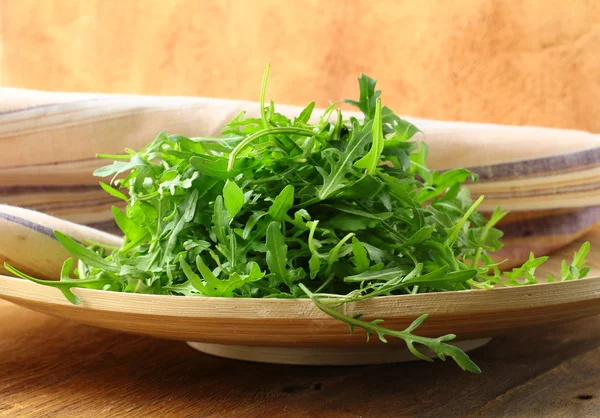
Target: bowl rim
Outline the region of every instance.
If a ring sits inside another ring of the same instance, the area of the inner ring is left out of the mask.
[[[308,298],[283,299],[267,298],[191,297],[168,295],[139,294],[79,288],[71,289],[83,300],[80,305],[72,305],[58,289],[41,285],[18,278],[0,275],[0,298],[21,305],[54,305],[58,307],[157,316],[211,318],[239,318],[251,320],[268,319],[335,319],[323,312]],[[388,296],[380,296],[357,302],[348,302],[339,308],[344,314],[353,315],[360,312],[366,317],[399,318],[415,318],[422,314],[455,316],[474,315],[482,313],[520,311],[572,304],[597,302],[600,309],[600,277],[591,277],[577,280],[491,289],[482,289]]]

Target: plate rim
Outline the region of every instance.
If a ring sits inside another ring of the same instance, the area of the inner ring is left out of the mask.
[[[255,320],[290,319],[294,320],[329,319],[337,321],[317,308],[310,299],[240,298],[212,297],[189,297],[170,295],[139,294],[79,288],[72,289],[83,300],[80,305],[72,305],[58,289],[37,284],[29,281],[0,274],[0,298],[21,306],[50,305],[57,307],[98,311],[168,317],[213,318]],[[363,313],[365,317],[400,318],[416,318],[419,314],[427,313],[433,316],[444,316],[515,311],[588,302],[598,300],[600,309],[600,276],[562,282],[545,283],[516,287],[499,288],[486,290],[478,289],[406,295],[382,296],[358,302],[349,302],[339,309],[347,315]]]

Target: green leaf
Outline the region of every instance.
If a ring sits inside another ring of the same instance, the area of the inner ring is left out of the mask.
[[[320,270],[321,266],[321,262],[319,256],[315,253],[313,253],[310,258],[309,261],[309,266],[310,278],[314,280],[317,276]]]
[[[234,168],[230,170],[228,168],[228,161],[226,158],[212,155],[204,155],[200,156],[195,156],[190,158],[190,163],[192,167],[202,174],[221,180],[232,179],[246,170],[251,170],[259,166],[259,162],[249,162],[246,160],[237,161]]]
[[[567,264],[565,260],[563,260],[561,264],[561,271],[560,269],[561,275],[561,281],[564,281],[569,279],[570,277],[570,271]]]
[[[334,193],[343,188],[349,183],[345,176],[353,171],[353,165],[355,160],[363,155],[365,146],[371,141],[372,122],[368,122],[367,124],[361,127],[355,122],[350,140],[344,152],[333,149],[329,149],[331,154],[325,154],[325,158],[329,161],[330,168],[328,173],[323,167],[316,167],[323,177],[323,185],[318,188],[318,195],[319,199],[324,200]],[[337,160],[333,159],[333,154],[337,155]]]
[[[444,274],[446,270],[446,266],[428,274],[422,276],[418,276],[411,279],[406,280],[402,282],[405,285],[425,285],[433,287],[445,286],[446,284],[453,283],[462,283],[475,277],[477,273],[477,269],[471,269]]]
[[[318,127],[324,123],[326,123],[331,116],[331,114],[335,108],[339,103],[340,102],[332,102],[323,112],[323,113],[317,124]]]
[[[281,232],[279,222],[274,221],[269,224],[267,229],[266,248],[267,248],[266,261],[270,271],[277,279],[280,282],[286,283],[288,278],[288,272],[286,268],[287,262],[287,251],[288,247],[285,243],[284,238]]]
[[[53,231],[58,241],[74,256],[82,261],[86,264],[113,273],[118,273],[121,268],[112,262],[107,260],[92,250],[85,247],[66,235],[58,231]]]
[[[445,192],[447,190],[455,185],[463,182],[468,178],[474,176],[469,170],[461,169],[453,169],[455,170],[450,170],[441,174],[434,172],[427,188],[423,189],[417,196],[417,200],[422,203],[434,198]]]
[[[344,279],[345,282],[358,282],[381,281],[389,281],[394,280],[407,274],[411,270],[404,267],[395,267],[393,268],[375,271],[366,271],[360,274],[355,275],[346,277]]]
[[[253,133],[242,140],[230,153],[227,168],[231,172],[235,171],[235,166],[238,155],[247,147],[252,143],[263,138],[271,135],[286,134],[300,135],[306,137],[310,137],[316,134],[314,131],[308,129],[295,127],[274,127],[268,128]]]
[[[193,271],[189,265],[184,258],[180,258],[179,263],[181,267],[183,272],[194,288],[202,294],[208,296],[216,296],[217,292],[211,289],[203,283],[202,279],[195,273]]]
[[[365,242],[361,242],[367,251],[368,254],[371,260],[378,264],[383,262],[383,260],[388,258],[388,256],[385,251],[373,245],[369,244]]]
[[[361,73],[358,79],[360,93],[358,101],[350,100],[344,100],[344,102],[353,105],[363,112],[365,116],[365,121],[368,121],[374,118],[376,110],[376,103],[382,91],[376,91],[375,88],[377,82],[373,79]]]
[[[175,195],[178,191],[177,189],[188,189],[192,187],[192,182],[199,176],[199,172],[194,172],[190,178],[183,178],[181,175],[177,174],[172,178],[166,179],[162,179],[158,190],[161,195],[165,194],[165,190],[169,191],[171,195]]]
[[[245,240],[249,237],[254,227],[259,220],[267,214],[267,212],[259,211],[255,212],[253,212],[250,216],[245,226],[242,234],[242,238]]]
[[[386,174],[380,174],[380,178],[387,184],[391,193],[403,206],[408,207],[413,207],[417,206],[416,200],[414,199],[415,195],[415,186],[414,181],[410,180],[406,180],[404,181]]]
[[[233,181],[227,180],[223,190],[224,203],[232,219],[240,212],[245,202],[244,194],[241,188]]]
[[[381,113],[381,99],[377,99],[372,131],[372,140],[371,147],[368,153],[366,154],[359,160],[354,163],[354,167],[365,169],[367,174],[373,174],[379,163],[380,156],[384,147],[384,140],[382,128]]]
[[[414,174],[418,174],[427,184],[431,184],[432,180],[432,175],[431,171],[427,168],[426,161],[429,152],[429,148],[425,142],[421,142],[419,145],[419,150],[410,154],[409,160],[410,158],[411,167],[410,171]]]
[[[306,223],[309,228],[308,246],[311,256],[309,260],[309,264],[310,278],[315,279],[318,274],[320,270],[321,264],[320,256],[318,252],[318,246],[321,244],[318,244],[314,237],[319,221],[311,221]]]
[[[131,157],[130,161],[116,161],[111,165],[99,168],[93,172],[94,176],[101,177],[106,177],[112,175],[117,175],[127,171],[146,167],[147,166],[146,162],[141,159],[137,154]]]
[[[329,315],[350,325],[351,329],[358,327],[364,329],[368,336],[373,334],[377,334],[382,342],[386,342],[385,335],[392,336],[404,340],[413,354],[420,358],[426,358],[417,351],[414,347],[415,343],[421,344],[432,350],[440,359],[444,360],[446,356],[450,357],[464,370],[476,373],[482,372],[470,359],[466,354],[456,347],[444,342],[456,338],[452,334],[443,336],[438,338],[429,338],[417,336],[412,333],[424,320],[427,316],[421,316],[406,329],[401,331],[390,330],[379,325],[382,321],[378,320],[370,322],[362,321],[356,317],[350,317],[334,309],[321,301],[302,284],[300,284],[300,288],[311,298],[317,307]]]
[[[222,196],[218,196],[215,201],[213,215],[212,219],[213,223],[213,227],[212,229],[217,239],[220,243],[225,244],[228,242],[227,236],[229,232],[228,229],[227,216],[227,212],[225,212],[224,204]]]
[[[260,280],[264,277],[264,273],[261,271],[259,266],[254,262],[249,262],[248,275],[241,275],[237,273],[232,274],[228,280],[222,283],[226,286],[224,289],[222,294],[223,296],[232,297],[234,292],[239,289],[248,284],[256,282]]]
[[[472,206],[468,209],[460,220],[451,228],[447,230],[448,236],[446,243],[448,245],[452,245],[456,240],[463,227],[469,218],[477,208],[482,202],[485,196],[480,196]]]
[[[315,107],[315,103],[314,101],[310,103],[301,111],[301,112],[297,118],[295,118],[294,123],[295,125],[301,123],[308,123]]]
[[[122,200],[127,201],[127,196],[126,196],[121,192],[109,185],[103,182],[99,183],[102,189],[104,190],[112,196]]]
[[[416,126],[409,122],[405,120],[398,118],[395,124],[395,133],[393,137],[396,140],[402,141],[406,141],[412,138],[417,133],[421,132]],[[388,109],[390,113],[392,111]]]
[[[291,208],[293,204],[294,198],[294,187],[291,185],[287,185],[276,197],[268,211],[268,214],[275,220],[283,220],[287,213]]]
[[[356,237],[352,237],[352,251],[354,256],[351,260],[355,267],[356,273],[361,273],[365,271],[369,268],[370,264],[368,259],[367,252],[364,247],[361,243]]]
[[[376,177],[368,175],[365,175],[357,181],[346,188],[340,194],[340,198],[349,199],[356,199],[367,200],[371,199],[382,191],[384,184]]]
[[[334,263],[336,263],[339,259],[339,254],[342,247],[347,241],[353,237],[354,237],[354,233],[349,233],[340,240],[329,253],[328,260],[328,273],[331,273],[330,272],[333,267]]]
[[[196,260],[196,265],[202,277],[208,285],[212,286],[217,292],[218,297],[223,292],[227,285],[222,281],[218,279],[202,260],[201,256],[197,256],[195,262]]]
[[[102,289],[107,288],[110,290],[122,290],[119,287],[115,278],[105,275],[99,278],[85,279],[72,279],[68,276],[73,264],[73,259],[69,257],[63,264],[61,271],[61,281],[47,280],[40,280],[21,272],[7,263],[3,263],[6,270],[18,277],[28,280],[38,284],[56,288],[63,293],[66,299],[74,305],[80,305],[81,299],[70,290],[75,287],[80,288]]]
[[[579,250],[574,253],[574,255],[572,265],[578,268],[581,268],[586,262],[586,257],[588,254],[590,250],[590,243],[586,241],[581,247]]]
[[[117,207],[113,205],[112,210],[113,216],[118,226],[130,242],[130,246],[138,244],[149,236],[148,231],[140,226],[130,219]]]
[[[270,68],[270,64],[266,64],[262,82],[260,101],[260,105],[262,124],[264,128],[268,128],[270,125],[269,121],[265,113],[265,96],[268,78]]]
[[[4,266],[6,270],[18,277],[24,279],[43,285],[58,288],[63,294],[68,301],[75,305],[81,304],[81,299],[71,291],[71,288],[77,286],[68,284],[63,281],[53,281],[39,280],[19,271],[6,262]],[[70,258],[65,261],[61,269],[61,280],[64,276],[66,271],[67,276],[74,260]]]
[[[186,199],[181,206],[183,212],[170,233],[164,251],[164,255],[162,261],[163,264],[168,262],[172,253],[176,246],[181,232],[194,217],[199,196],[199,192],[196,188]]]
[[[345,213],[352,214],[357,216],[375,220],[379,221],[383,221],[388,219],[394,215],[394,213],[390,212],[373,213],[362,210],[352,206],[339,204],[329,204],[325,206],[327,206],[338,210]]]
[[[331,130],[331,135],[330,133],[329,140],[332,141],[338,141],[341,139],[343,124],[343,120],[342,113],[340,109],[336,109],[336,119],[333,130]]]
[[[430,226],[425,226],[421,228],[405,241],[403,245],[406,246],[413,246],[418,244],[428,239],[436,228],[432,225],[428,225]]]
[[[353,231],[362,230],[370,228],[373,228],[383,221],[383,219],[376,219],[364,217],[356,215],[346,214],[337,215],[325,223],[326,227],[343,231]]]

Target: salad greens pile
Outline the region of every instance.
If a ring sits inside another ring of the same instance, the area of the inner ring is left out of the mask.
[[[86,247],[58,231],[56,237],[78,261],[74,279],[70,277],[74,259],[65,260],[60,281],[38,280],[7,266],[15,275],[60,289],[73,304],[81,301],[70,289],[74,287],[163,295],[264,298],[310,298],[320,309],[350,326],[350,330],[361,328],[385,342],[387,336],[401,338],[415,356],[430,361],[415,345],[426,346],[440,358],[451,357],[464,371],[481,371],[464,352],[447,342],[455,338],[454,334],[429,339],[413,333],[428,315],[422,315],[403,331],[384,328],[381,320],[367,321],[342,314],[337,308],[344,303],[382,296],[514,286],[536,283],[535,270],[548,257],[531,257],[523,266],[503,274],[488,254],[500,249],[502,232],[494,227],[505,214],[500,208],[487,219],[476,211],[484,196],[473,200],[461,183],[476,177],[466,169],[435,172],[426,166],[427,144],[410,139],[420,130],[383,105],[374,80],[364,75],[359,76],[360,98],[345,101],[361,110],[365,118],[345,118],[335,102],[319,116],[313,116],[315,103],[310,103],[293,120],[277,112],[273,102],[265,103],[267,66],[260,96],[260,118],[247,117],[243,111],[227,124],[218,138],[161,134],[142,151],[126,150],[126,155],[98,155],[115,161],[111,165],[98,169],[94,175],[113,178],[100,186],[108,193],[127,202],[125,213],[113,206],[113,215],[125,238],[121,248]],[[560,277],[548,280],[570,280],[584,277],[589,269],[583,265],[590,245],[586,242],[569,267],[565,262]]]

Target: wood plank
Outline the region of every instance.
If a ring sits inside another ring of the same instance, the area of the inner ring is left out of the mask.
[[[452,362],[431,365],[423,362],[381,366],[349,367],[306,367],[260,364],[226,360],[198,353],[182,343],[125,335],[58,320],[4,303],[0,305],[0,371],[0,417],[29,417],[50,416],[73,417],[111,416],[244,416],[462,416],[479,412],[483,416],[542,416],[549,411],[554,416],[572,416],[572,412],[589,413],[600,407],[598,349],[600,342],[600,316],[548,329],[530,329],[493,340],[488,346],[473,352],[472,357],[482,366],[483,374],[478,376],[460,372]]]

